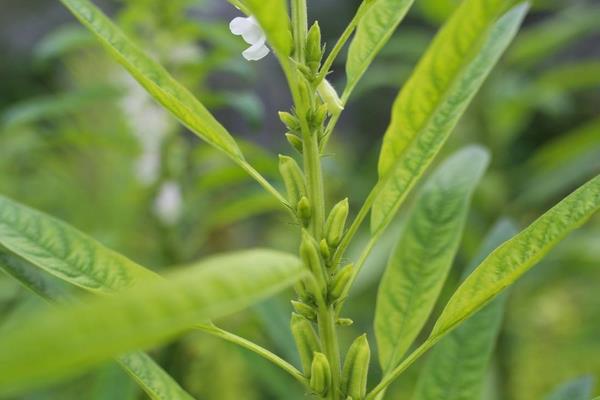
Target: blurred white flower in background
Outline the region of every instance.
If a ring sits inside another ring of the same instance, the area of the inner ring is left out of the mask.
[[[252,45],[241,54],[246,60],[253,61],[259,60],[266,56],[270,51],[266,44],[266,38],[264,33],[254,17],[251,16],[246,18],[242,17],[237,17],[232,20],[229,26],[231,32],[235,35],[241,35],[245,42]]]
[[[161,148],[163,140],[168,133],[172,123],[169,118],[168,114],[159,106],[154,101],[135,80],[128,75],[120,74],[117,79],[125,85],[126,93],[120,105],[123,109],[132,130],[139,142],[141,147],[141,153],[140,157],[136,162],[135,168],[138,179],[144,184],[149,185],[155,182],[160,174]]]
[[[154,203],[154,213],[160,221],[166,225],[171,225],[175,224],[181,215],[182,207],[182,195],[180,185],[173,181],[167,181],[162,184]]]

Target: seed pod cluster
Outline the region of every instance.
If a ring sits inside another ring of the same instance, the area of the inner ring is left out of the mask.
[[[344,363],[342,374],[341,390],[344,395],[350,397],[354,400],[362,400],[366,395],[366,389],[369,363],[370,359],[370,349],[366,335],[364,334],[354,340],[348,351]]]

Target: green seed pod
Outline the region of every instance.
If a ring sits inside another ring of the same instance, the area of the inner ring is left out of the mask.
[[[300,199],[305,193],[305,185],[304,176],[300,168],[294,159],[290,157],[282,155],[279,155],[279,170],[285,184],[288,195],[288,200],[291,205],[296,205]]]
[[[300,123],[297,117],[288,112],[285,112],[281,111],[277,114],[279,114],[280,119],[289,130],[295,132],[300,131],[301,129]]]
[[[306,284],[304,280],[301,280],[294,284],[294,289],[299,298],[306,302],[310,302],[311,296],[307,289]]]
[[[311,321],[315,321],[316,319],[316,311],[314,308],[307,304],[302,302],[292,300],[291,302],[293,307],[296,312]]]
[[[315,21],[309,30],[307,37],[306,52],[306,58],[307,64],[311,71],[316,74],[318,72],[321,62],[323,54],[321,43],[321,33],[320,28],[318,22]]]
[[[320,252],[323,258],[323,259],[327,260],[329,259],[331,255],[329,246],[327,243],[326,239],[322,239],[319,244],[320,248]]]
[[[303,153],[303,143],[302,139],[298,136],[290,132],[289,132],[285,134],[286,138],[292,147],[301,154]]]
[[[352,344],[349,349],[345,359],[342,374],[342,378],[341,387],[344,394],[358,400],[364,398],[366,394],[367,379],[370,356],[370,350],[366,335],[367,334],[363,334],[356,339]]]
[[[309,83],[310,79],[301,79],[298,83],[298,87],[300,96],[302,100],[306,102],[306,104],[310,104],[314,94],[314,90],[311,84]]]
[[[352,277],[354,272],[353,264],[349,264],[339,270],[335,275],[330,285],[329,292],[329,298],[330,302],[334,302],[342,296]]]
[[[310,223],[310,219],[312,215],[312,210],[310,202],[306,196],[302,196],[297,205],[297,215],[301,221],[304,227],[307,227]]]
[[[303,370],[306,376],[310,377],[313,354],[320,351],[320,347],[318,338],[311,323],[306,319],[300,315],[292,312],[291,325],[291,330],[299,353]]]
[[[342,102],[333,86],[325,79],[323,79],[317,88],[317,91],[322,100],[327,106],[328,110],[331,114],[335,116],[339,115],[344,108]]]
[[[321,258],[319,252],[318,246],[315,241],[306,230],[303,229],[302,234],[302,241],[300,247],[300,254],[304,263],[314,276],[320,288],[326,288],[326,283],[325,272],[322,266]]]
[[[325,236],[329,245],[333,248],[337,247],[341,240],[344,232],[346,221],[348,215],[349,209],[348,199],[346,198],[335,205],[332,209],[326,221],[325,228]]]
[[[327,392],[331,384],[331,372],[329,363],[326,357],[323,353],[315,352],[313,358],[311,369],[310,382],[310,386],[314,393],[321,395],[325,395]]]
[[[336,325],[344,327],[347,327],[353,325],[354,321],[352,319],[346,318],[339,318],[337,319],[336,320]]]

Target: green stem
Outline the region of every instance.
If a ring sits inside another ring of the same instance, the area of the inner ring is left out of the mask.
[[[388,374],[385,375],[381,381],[365,398],[365,400],[375,400],[378,398],[378,394],[382,392],[396,379],[411,365],[421,356],[431,348],[439,340],[427,340],[404,360],[402,363]]]
[[[305,47],[308,29],[306,0],[292,0],[291,4],[292,6],[292,25],[295,49],[294,48],[294,53],[296,61],[303,63],[305,59]]]
[[[212,324],[197,324],[196,328],[207,333],[225,340],[231,343],[236,344],[253,352],[270,361],[288,373],[298,381],[307,387],[308,382],[301,372],[299,371],[293,366],[278,356],[266,349],[246,339],[224,330]]]
[[[328,55],[321,68],[317,82],[317,83],[324,79],[329,72],[335,60],[354,31],[363,15],[366,8],[367,2],[363,2],[359,7],[353,18],[347,26],[342,34]]]
[[[324,353],[328,360],[331,368],[332,382],[332,390],[329,390],[327,398],[333,400],[337,400],[341,397],[339,392],[341,376],[341,365],[340,354],[337,336],[335,321],[336,316],[332,306],[320,306],[317,318],[319,333]]]
[[[317,241],[322,238],[322,232],[325,220],[324,188],[323,184],[320,154],[318,146],[316,133],[309,132],[308,137],[304,137],[304,166],[307,183],[307,189],[312,208],[312,223],[311,221],[312,234]]]
[[[290,209],[290,205],[282,194],[276,189],[251,165],[245,161],[241,161],[237,164],[243,169],[258,183],[268,192],[284,206],[288,209]]]

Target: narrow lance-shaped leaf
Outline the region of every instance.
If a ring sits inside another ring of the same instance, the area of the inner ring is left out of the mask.
[[[141,352],[136,352],[117,357],[117,361],[128,374],[138,383],[152,400],[194,400],[191,396],[180,387],[177,382],[146,354]],[[0,250],[0,270],[3,270],[33,292],[46,300],[56,303],[63,303],[69,299],[69,289],[65,283],[30,264],[24,260]]]
[[[536,264],[567,235],[582,225],[600,209],[600,174],[572,193],[535,221],[527,228],[500,246],[485,259],[454,293],[438,319],[428,339],[398,366],[383,377],[382,381],[367,395],[366,400],[372,400],[405,371],[411,364],[452,330],[487,304],[504,289],[513,283]]]
[[[236,161],[240,162],[243,158],[241,151],[234,140],[227,131],[197,99],[171,76],[165,69],[130,41],[124,33],[116,26],[95,6],[88,0],[60,0],[77,19],[95,35],[117,61],[125,67],[128,71],[148,92],[152,97],[177,117],[180,121],[201,138],[227,154]]]
[[[250,13],[254,16],[265,33],[269,42],[278,53],[280,57],[286,57],[290,55],[292,47],[292,38],[290,28],[290,24],[286,2],[285,0],[243,0]]]
[[[216,256],[179,272],[170,280],[150,280],[127,291],[108,297],[97,297],[86,302],[24,317],[20,323],[0,333],[0,395],[13,394],[43,382],[81,371],[116,355],[135,349],[140,349],[159,344],[195,326],[199,321],[222,316],[240,309],[289,286],[305,276],[305,271],[297,257],[286,253],[258,249]]]
[[[136,283],[149,279],[156,279],[157,275],[119,254],[105,247],[96,241],[72,227],[50,216],[17,203],[0,195],[0,245],[31,263],[58,277],[78,286],[97,293],[112,293],[132,286]]]
[[[372,207],[371,230],[375,232],[387,226],[409,191],[431,162],[446,140],[462,114],[492,68],[517,32],[527,10],[527,4],[518,6],[505,13],[512,0],[465,0],[438,34],[394,103],[391,122],[385,134],[378,165],[379,178],[386,183]]]
[[[418,195],[414,206],[409,213],[407,222],[398,243],[391,256],[379,287],[375,317],[375,330],[382,369],[387,372],[396,366],[425,324],[433,308],[445,281],[458,248],[468,213],[471,195],[489,163],[489,155],[483,148],[472,146],[458,152],[439,166]]]
[[[477,400],[481,399],[483,383],[501,324],[506,296],[502,295],[496,299],[448,335],[433,349],[420,373],[413,400]],[[482,260],[488,254],[497,246],[514,235],[517,231],[515,226],[509,220],[501,220],[490,232],[474,262],[464,271],[463,276],[467,277]]]
[[[431,334],[431,338],[439,337],[469,317],[492,299],[505,288],[513,283],[538,262],[557,244],[569,233],[584,224],[600,207],[600,175],[589,181],[535,221],[527,228],[492,252],[474,271],[457,290],[449,301],[437,322]]]
[[[583,377],[577,378],[562,384],[546,397],[543,400],[587,400],[591,398],[594,384],[594,379],[590,376],[585,376]]]
[[[346,66],[347,84],[345,90],[346,97],[354,88],[371,63],[390,38],[412,5],[415,0],[371,0],[369,5],[366,0],[361,7],[368,7],[368,9],[359,21],[354,38],[349,47]]]

